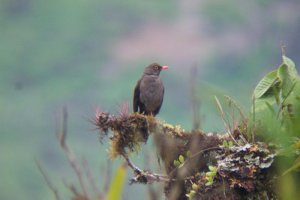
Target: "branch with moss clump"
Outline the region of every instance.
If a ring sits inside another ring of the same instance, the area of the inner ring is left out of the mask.
[[[251,143],[245,142],[246,135],[237,129],[231,134],[220,134],[204,133],[198,130],[190,132],[185,131],[179,126],[175,126],[161,122],[152,116],[146,116],[138,113],[114,115],[105,112],[97,113],[95,122],[100,134],[101,141],[108,136],[110,140],[110,149],[109,154],[111,158],[115,158],[119,156],[123,157],[134,172],[135,177],[131,179],[131,183],[144,183],[163,182],[165,185],[165,194],[168,199],[206,199],[210,198],[217,199],[238,199],[245,196],[252,197],[261,197],[261,194],[271,197],[274,192],[270,187],[266,187],[272,181],[266,178],[274,160],[275,154],[273,150],[265,143]],[[163,162],[166,173],[165,175],[158,174],[145,170],[140,169],[130,161],[129,157],[132,152],[138,152],[141,146],[147,142],[149,135],[153,137],[160,157]]]

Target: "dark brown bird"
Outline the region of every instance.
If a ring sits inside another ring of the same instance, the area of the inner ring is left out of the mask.
[[[142,76],[138,81],[134,90],[133,104],[133,108],[134,112],[138,112],[147,115],[152,115],[154,116],[158,114],[160,110],[163,101],[164,91],[164,86],[162,81],[159,76],[159,75],[162,69],[163,70],[168,69],[168,66],[162,66],[156,63],[154,63],[146,67]]]

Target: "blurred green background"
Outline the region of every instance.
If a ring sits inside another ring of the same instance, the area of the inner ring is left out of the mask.
[[[35,164],[34,159],[38,158],[47,170],[52,180],[66,199],[70,196],[70,192],[63,186],[63,179],[68,183],[76,183],[77,180],[58,144],[55,134],[62,107],[66,105],[69,111],[68,126],[68,142],[79,158],[84,156],[88,161],[99,188],[102,187],[105,167],[107,158],[106,145],[100,145],[95,127],[88,121],[93,117],[97,107],[110,112],[117,112],[120,104],[131,101],[133,89],[145,66],[153,62],[169,65],[170,69],[161,73],[166,89],[164,103],[158,118],[174,124],[180,124],[187,130],[192,129],[191,84],[191,69],[197,65],[197,93],[201,101],[201,128],[206,131],[224,131],[213,101],[213,95],[230,95],[242,104],[246,110],[251,101],[251,93],[258,80],[267,72],[281,64],[281,44],[286,44],[286,54],[299,64],[300,38],[300,5],[298,0],[260,0],[248,1],[244,0],[162,1],[154,0],[150,1],[120,0],[111,1],[93,0],[0,0],[0,131],[0,199],[53,199],[53,195],[45,183]],[[144,186],[126,186],[123,199],[140,199],[145,191]],[[142,163],[143,155],[138,155],[135,160]]]

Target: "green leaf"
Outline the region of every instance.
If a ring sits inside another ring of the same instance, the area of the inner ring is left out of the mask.
[[[274,70],[270,72],[265,76],[263,78],[258,84],[254,90],[253,95],[254,93],[255,98],[260,98],[269,91],[272,86],[273,86],[277,79],[277,70]]]
[[[184,163],[184,159],[185,161],[184,156],[180,155],[178,161],[179,159],[180,163]]]
[[[226,140],[223,141],[223,146],[226,148],[230,147],[229,146]]]
[[[181,164],[178,160],[174,160],[173,163],[175,167],[179,167]]]
[[[216,171],[209,171],[211,172],[206,172],[206,176],[210,177],[214,177],[216,175]]]
[[[288,66],[290,75],[294,78],[298,76],[298,73],[296,69],[295,63],[289,58],[283,55],[282,57],[283,61],[283,63],[287,65]]]
[[[191,190],[190,193],[190,195],[194,196],[194,195],[196,192],[197,191]]]
[[[192,189],[194,190],[198,190],[199,189],[199,185],[198,185],[194,183],[192,185]]]
[[[269,109],[269,106],[272,106],[276,104],[276,100],[274,95],[270,94],[268,95],[266,95],[263,97],[255,100],[255,113],[264,112],[267,110],[265,109]],[[252,108],[251,110],[253,110]]]
[[[208,181],[205,185],[205,186],[209,186],[213,184],[213,181]]]
[[[127,172],[126,165],[121,165],[117,170],[115,175],[110,185],[107,197],[108,200],[121,200],[122,198],[122,193],[124,186],[126,174]]]
[[[298,77],[297,76],[294,80],[294,83],[295,85],[293,89],[293,92],[292,92],[295,97],[300,97],[300,78]]]
[[[289,68],[287,64],[283,64],[279,67],[278,72],[278,76],[281,81],[282,85],[281,84],[282,94],[282,98],[286,98],[292,88],[294,84],[293,83],[293,79],[290,73]]]
[[[192,199],[194,196],[196,192],[197,191],[191,190],[187,195],[186,193],[186,197],[189,197],[187,198]]]
[[[212,171],[217,171],[217,167],[213,166],[208,166],[209,170]]]
[[[300,167],[300,155],[296,160],[294,164],[288,169],[283,173],[283,176],[291,172],[292,171],[298,170]]]
[[[266,102],[265,101],[266,105],[273,115],[277,114],[276,113],[272,105],[267,101]]]

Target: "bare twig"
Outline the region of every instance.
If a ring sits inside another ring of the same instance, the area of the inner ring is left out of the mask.
[[[222,181],[224,189],[223,191],[224,195],[225,200],[227,198],[226,193],[226,188],[224,178],[222,176]]]
[[[197,65],[195,65],[191,70],[191,79],[190,83],[191,87],[190,91],[191,93],[191,101],[193,117],[193,129],[196,130],[200,129],[200,101],[197,95],[198,95],[197,90]]]
[[[231,113],[232,118],[232,122],[234,129],[235,131],[235,129],[239,129],[238,123],[239,122],[235,120],[235,110],[236,108],[239,113],[240,117],[242,118],[242,122],[244,126],[247,126],[247,121],[248,121],[246,116],[243,112],[241,108],[237,103],[237,102],[233,100],[230,96],[224,95],[226,101],[227,99],[228,105],[228,106],[232,108],[232,115]],[[245,144],[248,143],[248,142],[243,135],[244,134],[240,134],[240,138],[242,139]]]
[[[221,105],[220,102],[216,96],[215,95],[215,100],[218,108],[221,115],[221,117],[225,127],[227,128],[228,133],[233,141],[239,146],[238,142],[235,139],[232,134],[232,131],[230,125],[226,120],[225,118],[225,114]]]
[[[137,177],[135,177],[131,179],[132,183],[134,183],[143,182],[140,180],[140,176],[141,178],[142,176],[144,181],[146,178],[146,182],[143,183],[163,182],[167,182],[174,181],[173,179],[169,179],[169,177],[165,175],[158,174],[149,172],[148,171],[144,171],[140,169],[132,163],[128,157],[129,156],[124,155],[123,156],[126,161],[128,165],[134,172],[136,176]]]
[[[285,56],[286,55],[286,51],[285,48],[286,50],[286,45],[282,40],[280,43],[281,48],[281,52],[282,56]]]
[[[188,161],[194,158],[199,155],[204,153],[205,152],[215,150],[222,149],[219,147],[210,147],[212,148],[207,148],[193,154],[185,161]]]
[[[59,140],[61,147],[64,147],[65,145],[65,140],[67,133],[67,122],[68,114],[66,106],[64,106],[62,110],[61,129],[58,129],[57,136]]]
[[[256,99],[254,95],[253,95],[252,99],[252,103],[253,111],[252,109],[253,116],[252,114],[253,119],[252,117],[253,123],[252,138],[252,142],[255,142],[255,134],[256,124],[255,119],[256,121],[255,117],[256,113],[255,112],[255,108],[256,106],[255,105],[256,101],[255,103]]]
[[[129,115],[129,105],[127,101],[124,102],[118,105],[118,112],[120,116],[125,117]]]
[[[241,117],[244,124],[248,123],[247,122],[247,118],[242,109],[236,101],[229,96],[226,95],[224,96],[225,98],[228,102],[228,103],[232,104],[232,106],[236,108],[238,111]]]
[[[87,200],[89,199],[85,196],[84,196],[77,191],[76,187],[72,184],[68,184],[65,179],[63,179],[63,183],[65,186],[67,188],[72,192],[73,196],[72,200],[73,199],[76,200],[78,199],[83,200]]]
[[[58,191],[55,187],[50,180],[50,179],[47,173],[43,167],[42,166],[40,162],[36,159],[35,160],[36,164],[38,168],[46,182],[46,183],[50,189],[53,193],[55,197],[56,200],[60,200],[61,199],[59,195]]]
[[[75,172],[80,183],[81,188],[84,196],[88,197],[86,186],[84,183],[82,172],[82,170],[76,159],[76,157],[72,150],[69,147],[66,142],[67,130],[67,120],[68,116],[67,109],[65,106],[63,109],[61,127],[62,127],[60,131],[57,134],[57,136],[59,140],[61,148],[63,149],[67,157],[71,167],[72,167]]]
[[[184,161],[181,166],[182,167],[188,163],[189,162],[193,160],[198,156],[208,151],[217,150],[222,148],[218,147],[210,147],[212,148],[207,148],[197,152],[193,154]],[[173,169],[169,174],[170,177],[172,177],[172,174],[176,173],[174,172],[179,168],[177,167]],[[187,178],[185,179],[189,179],[191,178]]]

